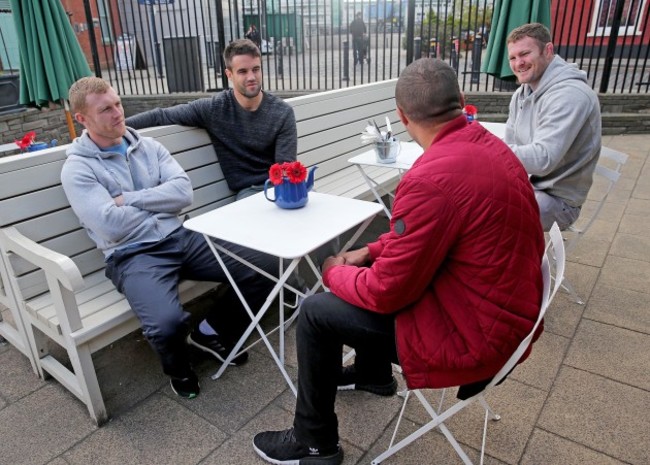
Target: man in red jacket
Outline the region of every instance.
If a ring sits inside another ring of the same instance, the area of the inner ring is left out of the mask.
[[[540,309],[542,289],[541,262],[545,247],[537,203],[526,172],[514,153],[501,141],[478,124],[468,124],[462,110],[464,103],[453,68],[441,61],[423,58],[406,67],[396,85],[397,113],[413,139],[426,149],[397,187],[389,231],[364,248],[328,258],[323,265],[323,279],[332,292],[312,296],[303,302],[297,326],[298,394],[293,427],[284,431],[258,433],[252,441],[259,456],[276,464],[300,463],[339,464],[343,461],[334,406],[337,387],[369,391],[381,395],[393,395],[396,389],[390,362],[399,362],[410,389],[482,384],[493,377],[533,327]],[[355,364],[341,369],[342,344],[356,348]]]

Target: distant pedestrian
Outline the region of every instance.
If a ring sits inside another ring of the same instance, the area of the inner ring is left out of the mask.
[[[259,32],[256,28],[255,24],[251,24],[249,27],[248,31],[246,32],[245,37],[255,43],[261,51],[261,36]]]
[[[363,21],[361,12],[357,12],[356,17],[351,23],[349,29],[352,36],[354,60],[356,64],[361,63],[365,57],[366,47],[365,35],[367,31],[365,23]]]

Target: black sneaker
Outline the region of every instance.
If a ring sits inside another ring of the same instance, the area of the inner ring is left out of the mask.
[[[217,335],[204,335],[198,330],[193,330],[187,337],[187,343],[196,347],[201,350],[210,354],[223,363],[232,350],[234,346],[227,342]],[[229,365],[236,366],[242,365],[248,361],[248,352],[244,352],[232,359]]]
[[[360,380],[354,365],[343,366],[339,379],[337,381],[337,388],[339,391],[352,390],[358,390],[365,391],[382,396],[393,396],[397,390],[397,381],[391,374],[391,381],[384,383],[379,383],[369,382],[366,380]]]
[[[298,442],[295,437],[294,428],[290,428],[283,431],[271,431],[259,433],[253,438],[253,446],[257,454],[268,462],[279,465],[340,465],[344,457],[343,451],[338,444],[328,449],[321,449],[309,447]]]
[[[198,396],[200,392],[200,387],[197,376],[192,373],[190,377],[184,378],[177,378],[171,377],[170,381],[171,387],[175,394],[183,398],[192,399]]]

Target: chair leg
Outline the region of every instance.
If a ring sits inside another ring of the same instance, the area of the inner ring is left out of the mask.
[[[397,443],[393,445],[393,440],[391,440],[391,444],[387,450],[374,459],[371,463],[373,465],[379,464],[416,440],[434,428],[439,428],[461,459],[465,465],[472,465],[472,462],[448,429],[443,422],[464,407],[468,402],[462,401],[439,416],[423,395],[418,389],[413,392],[430,416],[433,419]],[[403,414],[408,394],[404,402],[396,430]],[[394,440],[396,432],[392,435]]]
[[[573,287],[568,281],[566,278],[562,281],[561,287],[569,293],[572,300],[581,305],[585,304],[584,300],[579,296]]]
[[[487,414],[489,414],[490,419],[494,421],[499,421],[501,418],[501,416],[493,411],[483,396],[482,396],[478,398],[479,401],[486,411]]]
[[[389,444],[390,449],[393,445],[403,417],[411,391],[407,390],[406,391],[404,395],[404,400],[398,417],[397,422],[395,427]]]

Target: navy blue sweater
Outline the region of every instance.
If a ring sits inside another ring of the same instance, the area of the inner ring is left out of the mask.
[[[228,89],[210,98],[204,98],[165,109],[158,108],[127,118],[126,124],[134,129],[173,124],[200,127],[206,129],[212,141],[228,186],[235,192],[253,185],[262,185],[268,177],[268,171],[271,165],[276,162],[295,161],[297,152],[297,132],[293,109],[281,99],[265,92],[259,108],[253,112],[243,109],[236,100],[232,89]]]

